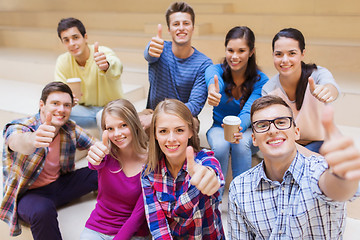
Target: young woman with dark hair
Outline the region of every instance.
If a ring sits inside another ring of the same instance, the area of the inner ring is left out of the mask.
[[[225,40],[225,58],[222,64],[219,64],[208,67],[205,73],[205,77],[208,88],[208,103],[213,106],[213,124],[207,133],[207,139],[211,147],[220,163],[224,175],[227,173],[229,156],[231,152],[232,168],[232,174],[234,178],[251,167],[252,153],[258,151],[252,144],[250,124],[250,109],[253,101],[261,96],[261,90],[264,84],[268,81],[268,77],[260,71],[256,63],[255,50],[255,36],[251,29],[245,26],[238,26],[231,29],[227,34]],[[241,123],[239,132],[234,134],[236,141],[231,143],[224,140],[224,130],[222,127],[222,121],[224,117],[229,115],[239,116]]]
[[[339,93],[339,88],[330,72],[325,68],[312,64],[305,64],[303,60],[305,56],[305,40],[303,35],[299,30],[292,28],[286,28],[276,34],[272,42],[274,65],[279,73],[276,75],[264,85],[262,93],[264,95],[272,94],[282,97],[292,109],[294,113],[295,121],[300,129],[300,139],[296,142],[308,149],[318,153],[324,139],[324,130],[321,121],[321,116],[322,110],[325,104],[334,101],[337,97]]]

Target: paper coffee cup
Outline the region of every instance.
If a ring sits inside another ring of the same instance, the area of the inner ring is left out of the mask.
[[[69,78],[71,79],[67,79],[67,84],[71,89],[73,93],[74,97],[78,98],[79,100],[80,101],[82,93],[81,88],[81,79],[79,78]]]
[[[229,142],[235,142],[236,140],[234,137],[234,133],[235,133],[239,132],[239,128],[241,121],[239,117],[235,116],[226,116],[223,120],[224,135],[224,139]]]

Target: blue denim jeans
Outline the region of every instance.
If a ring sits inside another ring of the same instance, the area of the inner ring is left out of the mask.
[[[102,107],[92,106],[77,105],[72,108],[71,116],[70,114],[70,119],[76,122],[76,124],[84,128],[94,128],[101,125],[101,121]]]
[[[220,163],[222,171],[224,175],[225,180],[228,169],[229,157],[231,153],[232,169],[232,175],[234,179],[237,176],[251,168],[252,158],[252,154],[254,154],[258,151],[257,147],[253,146],[252,141],[252,131],[250,127],[243,133],[243,137],[238,144],[228,142],[224,138],[224,131],[222,127],[212,126],[207,132],[207,139],[210,146],[216,157]]]
[[[111,240],[115,237],[113,236],[104,234],[93,230],[85,227],[82,233],[81,232],[80,240]],[[150,236],[144,237],[137,236],[133,236],[130,240],[150,240],[151,238]]]
[[[319,151],[324,141],[314,141],[304,146],[306,148],[314,152],[319,153]]]

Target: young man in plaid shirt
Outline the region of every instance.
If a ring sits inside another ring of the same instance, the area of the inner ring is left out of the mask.
[[[75,149],[88,149],[95,140],[69,118],[73,104],[73,96],[71,90],[66,84],[59,82],[52,82],[45,86],[41,95],[39,113],[31,117],[15,120],[5,126],[3,134],[5,140],[3,156],[4,193],[0,208],[0,218],[10,225],[10,235],[15,236],[21,233],[19,218],[30,225],[34,240],[45,239],[57,240],[62,238],[58,225],[56,208],[69,202],[87,193],[97,189],[97,172],[86,168],[75,170]]]

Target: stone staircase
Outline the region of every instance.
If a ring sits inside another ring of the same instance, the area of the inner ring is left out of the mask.
[[[124,65],[122,80],[126,98],[134,102],[139,112],[145,105],[148,87],[147,64],[143,57],[144,48],[156,31],[158,22],[163,24],[164,39],[171,40],[166,33],[165,12],[173,0],[123,0],[119,1],[107,0],[79,0],[75,1],[65,0],[0,0],[0,123],[2,127],[9,120],[35,113],[38,108],[38,103],[42,87],[53,79],[55,62],[58,55],[65,51],[57,35],[56,29],[59,19],[67,17],[75,17],[80,19],[87,29],[89,43],[98,42],[113,49]],[[360,74],[360,30],[360,3],[353,0],[336,1],[332,0],[291,0],[285,3],[279,0],[255,0],[251,1],[239,0],[188,0],[196,12],[195,29],[192,45],[211,58],[214,63],[219,63],[224,56],[224,38],[227,31],[235,25],[248,25],[256,34],[256,50],[258,62],[263,71],[270,77],[276,73],[272,60],[271,41],[274,34],[284,27],[295,27],[302,31],[306,38],[307,48],[305,62],[313,62],[330,70],[343,91],[335,103],[336,120],[344,134],[352,136],[360,148],[360,111],[356,103],[360,103],[360,82],[357,78]],[[64,240],[77,239],[94,204],[94,196],[87,195],[77,203],[60,210],[59,217]],[[347,232],[344,239],[355,239],[350,233],[360,234],[359,230],[360,208],[360,204],[356,202],[349,206],[350,226],[353,230]],[[201,122],[200,137],[202,146],[207,146],[205,134],[212,122],[211,106],[206,105],[199,117]],[[7,226],[0,222],[0,239],[9,239]],[[28,228],[22,235],[12,239],[32,239]]]

